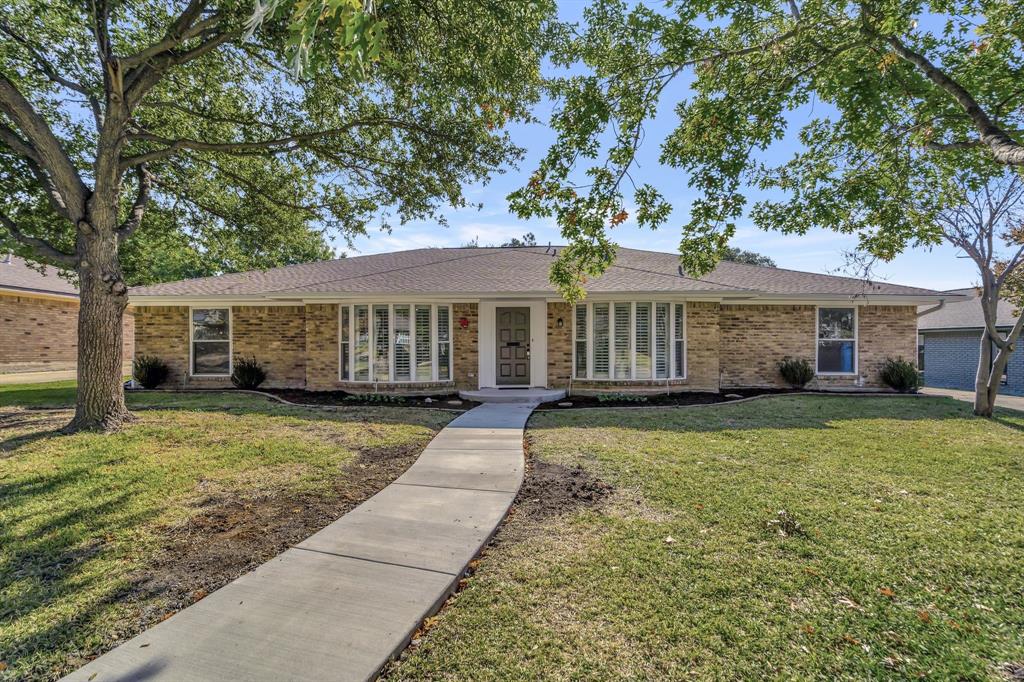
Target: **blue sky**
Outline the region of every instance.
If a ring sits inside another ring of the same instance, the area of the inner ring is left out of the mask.
[[[517,126],[509,129],[514,141],[528,151],[524,161],[484,186],[478,185],[467,188],[468,200],[482,204],[482,209],[448,210],[448,228],[432,223],[416,222],[395,226],[390,234],[371,230],[368,236],[356,239],[352,250],[336,243],[337,250],[357,255],[424,247],[458,246],[478,237],[480,244],[495,244],[532,231],[540,244],[564,242],[554,221],[539,220],[523,221],[508,211],[506,195],[524,184],[554,137],[543,122],[546,118],[546,107],[536,113],[543,123]],[[646,127],[646,142],[639,155],[639,167],[633,175],[638,182],[649,182],[658,187],[674,206],[675,211],[671,219],[656,231],[641,229],[630,219],[612,231],[613,239],[622,246],[670,252],[677,251],[680,225],[684,222],[693,195],[684,172],[662,166],[657,161],[660,143],[676,125],[671,103],[685,96],[686,84],[682,82],[665,93],[659,113]],[[759,230],[748,220],[741,220],[731,245],[770,256],[780,267],[832,274],[844,274],[844,252],[852,249],[857,240],[825,229],[815,230],[804,236],[791,236]],[[891,282],[940,289],[949,289],[971,285],[977,281],[973,263],[947,245],[929,249],[911,248],[889,263],[879,264],[876,277]],[[766,159],[783,160],[795,151],[794,137],[790,135],[767,152]],[[564,19],[577,20],[584,4],[582,0],[561,0],[560,13]],[[813,110],[813,106],[792,112],[789,131],[794,132],[807,121]],[[750,192],[751,204],[756,195]]]

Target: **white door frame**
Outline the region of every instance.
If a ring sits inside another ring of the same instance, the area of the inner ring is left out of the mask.
[[[545,387],[547,383],[547,302],[543,299],[526,299],[522,300],[500,299],[480,300],[478,307],[478,375],[480,388],[498,388],[496,381],[496,327],[497,323],[496,312],[497,307],[530,307],[530,387]],[[503,386],[512,390],[516,387]]]

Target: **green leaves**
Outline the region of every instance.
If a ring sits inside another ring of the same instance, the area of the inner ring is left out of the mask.
[[[698,194],[681,229],[680,260],[693,276],[713,270],[741,218],[750,217],[758,227],[799,235],[817,226],[855,235],[868,256],[889,260],[910,244],[935,244],[940,238],[933,216],[955,196],[946,190],[953,178],[969,174],[979,182],[1000,173],[1024,140],[1024,92],[1019,86],[1024,60],[1020,49],[1024,10],[1011,0],[944,0],[928,4],[895,2],[849,4],[832,0],[797,3],[720,0],[672,4],[659,12],[644,6],[630,8],[618,0],[598,0],[587,11],[579,35],[561,44],[559,60],[586,68],[549,84],[557,105],[550,124],[559,134],[528,187],[511,195],[512,207],[523,217],[554,216],[571,245],[573,258],[556,273],[566,296],[581,295],[566,279],[565,272],[599,273],[610,264],[609,225],[601,212],[630,203],[643,226],[656,227],[667,222],[672,209],[657,189],[683,178]],[[648,122],[668,106],[674,107],[678,124],[663,140],[646,139],[646,144],[660,144],[660,163],[679,172],[675,177],[645,178],[634,162]],[[1002,150],[978,139],[986,134],[975,111],[983,111],[1011,140]],[[973,98],[976,108],[914,55],[921,55]],[[671,83],[686,84],[686,96],[665,100]],[[747,205],[753,190],[761,196],[756,205]]]

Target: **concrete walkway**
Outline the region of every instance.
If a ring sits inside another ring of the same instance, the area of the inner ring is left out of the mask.
[[[419,458],[399,479],[334,523],[270,561],[64,678],[79,681],[173,680],[177,682],[227,680],[364,680],[374,677],[390,658],[402,650],[423,619],[437,610],[454,589],[467,566],[503,520],[523,480],[523,430],[534,404],[483,404],[456,418],[434,438]]]
[[[921,392],[928,395],[949,397],[974,404],[974,392],[960,390],[925,387],[921,389]],[[998,395],[996,401],[996,406],[1015,410],[1024,411],[1024,397],[1020,396],[1012,396]]]

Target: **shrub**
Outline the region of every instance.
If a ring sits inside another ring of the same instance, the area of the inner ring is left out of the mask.
[[[896,359],[888,358],[881,368],[880,376],[884,384],[900,392],[915,392],[921,387],[922,383],[920,374],[914,365],[901,357]]]
[[[240,389],[253,390],[257,388],[266,378],[266,372],[255,358],[236,358],[233,364],[233,370],[231,376],[231,380],[234,386]]]
[[[156,357],[143,355],[136,358],[133,363],[133,378],[146,389],[153,389],[166,382],[170,371],[168,365],[163,361]]]
[[[383,404],[399,404],[405,402],[405,398],[399,395],[379,393],[360,394],[355,394],[349,395],[344,398],[345,401],[356,402],[363,402]]]
[[[643,403],[648,401],[647,395],[632,393],[616,392],[598,394],[596,397],[599,403],[612,402],[628,402]]]
[[[802,388],[814,378],[814,370],[806,359],[786,357],[778,363],[778,368],[784,380],[794,388]]]

